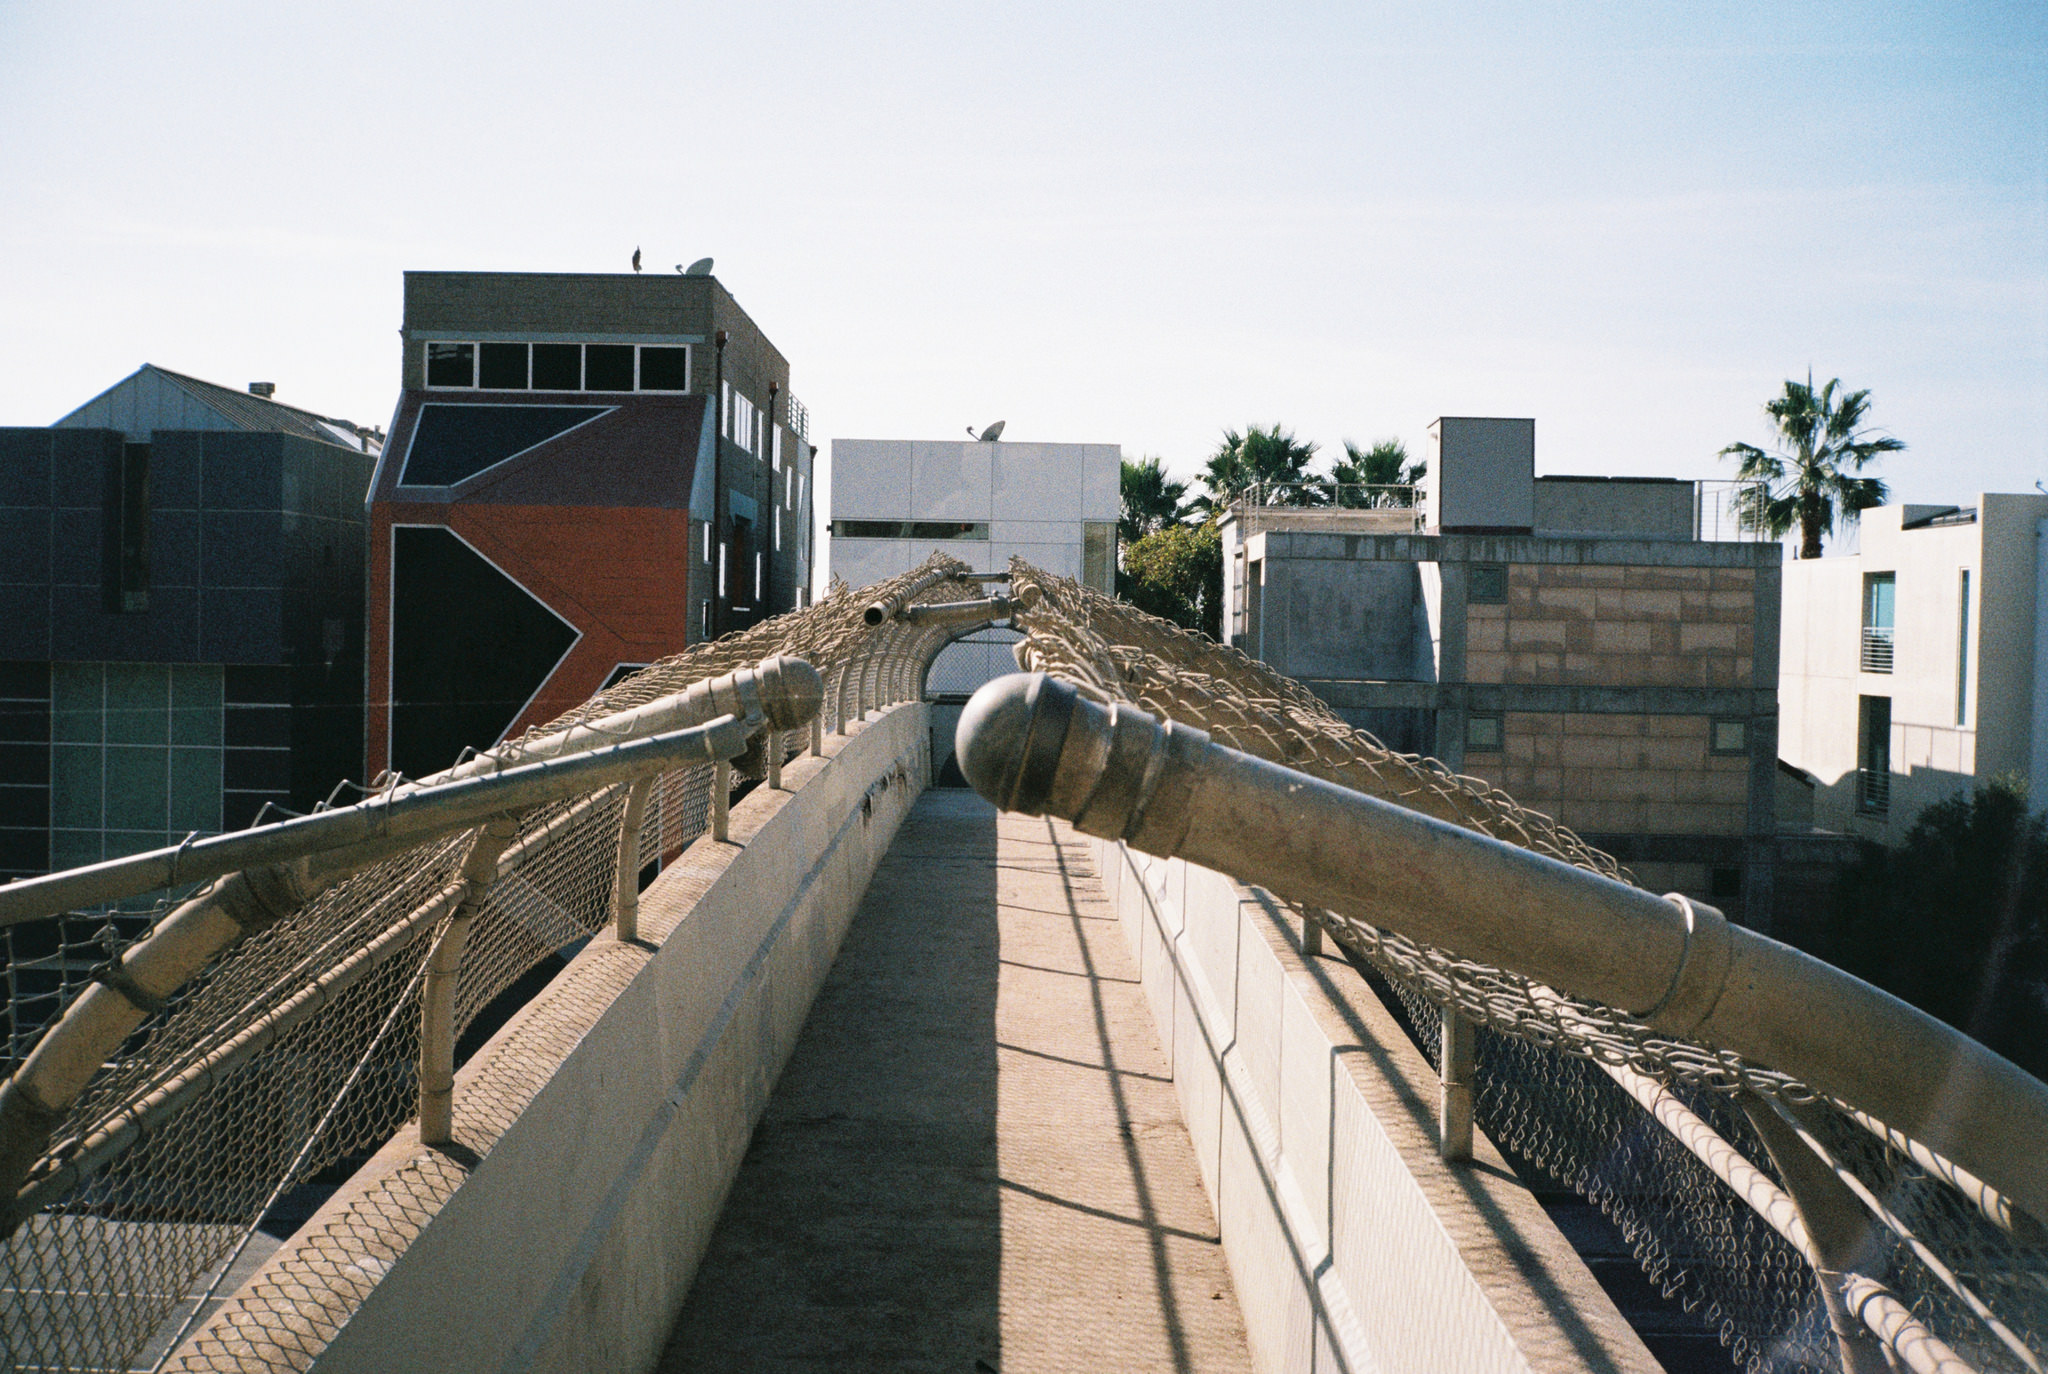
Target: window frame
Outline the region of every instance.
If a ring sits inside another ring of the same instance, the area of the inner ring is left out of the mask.
[[[1464,750],[1467,755],[1476,754],[1494,755],[1505,753],[1505,713],[1496,711],[1467,712],[1464,734]],[[1474,742],[1474,727],[1489,723],[1493,728],[1493,742],[1489,745]]]
[[[1504,563],[1488,562],[1471,564],[1468,569],[1466,601],[1468,605],[1503,605],[1507,603],[1508,565]],[[1499,578],[1497,592],[1490,587],[1482,591],[1482,577],[1490,582],[1493,577]]]
[[[1745,757],[1749,754],[1748,719],[1739,717],[1715,717],[1710,719],[1708,744],[1710,756],[1727,757]],[[1721,741],[1720,733],[1724,727],[1731,727],[1740,732],[1741,743],[1733,747],[1724,746]]]

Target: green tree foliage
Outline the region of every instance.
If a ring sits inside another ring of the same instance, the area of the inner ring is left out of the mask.
[[[1405,445],[1399,438],[1388,438],[1362,449],[1350,440],[1343,441],[1346,458],[1333,464],[1332,477],[1337,486],[1336,501],[1341,506],[1365,508],[1406,508],[1414,505],[1414,493],[1399,491],[1363,491],[1346,489],[1361,486],[1377,487],[1412,486],[1419,484],[1426,473],[1426,462],[1410,462]]]
[[[1781,394],[1763,407],[1777,430],[1774,453],[1740,441],[1722,448],[1719,456],[1739,459],[1736,511],[1743,526],[1779,539],[1797,525],[1801,534],[1800,559],[1821,557],[1823,536],[1835,529],[1838,521],[1853,522],[1861,511],[1884,503],[1888,492],[1881,479],[1855,475],[1881,454],[1903,451],[1906,444],[1895,438],[1873,434],[1863,426],[1870,402],[1868,389],[1837,394],[1841,382],[1835,378],[1816,392],[1810,375],[1805,385],[1788,379]]]
[[[1196,504],[1213,517],[1222,513],[1236,497],[1255,489],[1265,503],[1277,505],[1327,505],[1327,493],[1313,486],[1298,485],[1316,480],[1307,469],[1317,450],[1315,443],[1302,441],[1276,423],[1264,429],[1252,425],[1242,432],[1226,429],[1223,441],[1208,459],[1201,477],[1206,493]]]
[[[1126,549],[1148,534],[1183,521],[1191,510],[1187,499],[1188,483],[1168,477],[1163,468],[1163,460],[1155,455],[1139,461],[1124,460],[1121,465],[1120,487],[1121,511],[1119,522],[1119,542]]]
[[[1119,578],[1119,593],[1138,608],[1219,640],[1222,590],[1222,544],[1214,522],[1198,525],[1174,524],[1140,537],[1125,552],[1124,569]]]
[[[1967,1033],[2038,1076],[2048,1076],[2048,818],[2029,813],[2023,791],[2016,785],[1995,783],[1926,808],[1898,848],[1871,847],[1842,880],[1835,910],[1813,952]]]

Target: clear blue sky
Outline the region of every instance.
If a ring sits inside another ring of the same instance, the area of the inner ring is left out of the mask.
[[[1883,469],[1903,498],[1935,501],[2048,481],[2048,13],[2040,3],[1112,4],[966,5],[263,3],[152,4],[0,0],[0,423],[48,423],[146,360],[232,385],[273,379],[283,400],[381,425],[395,402],[403,269],[622,270],[637,243],[655,271],[703,255],[787,355],[820,437],[947,437],[1002,417],[1012,438],[1115,442],[1192,471],[1225,427],[1279,420],[1323,446],[1398,434],[1418,451],[1436,414],[1534,415],[1540,471],[1726,476],[1720,445],[1766,438],[1759,403],[1806,367],[1874,390],[1876,422],[1912,446]]]

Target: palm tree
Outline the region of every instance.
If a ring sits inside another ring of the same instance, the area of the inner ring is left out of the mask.
[[[1722,448],[1720,456],[1740,459],[1735,507],[1742,526],[1780,539],[1797,523],[1801,534],[1800,559],[1820,558],[1823,536],[1835,530],[1838,521],[1854,522],[1862,511],[1882,504],[1889,494],[1882,479],[1854,475],[1879,455],[1903,451],[1907,445],[1894,437],[1872,434],[1862,425],[1870,403],[1868,389],[1837,395],[1838,377],[1816,392],[1810,375],[1805,385],[1788,379],[1782,394],[1764,405],[1777,431],[1776,453],[1769,453],[1741,441]]]
[[[1122,547],[1127,549],[1145,535],[1183,521],[1191,509],[1187,500],[1188,482],[1169,478],[1163,468],[1163,460],[1155,455],[1136,462],[1125,460],[1121,463],[1119,536]]]
[[[1195,503],[1213,517],[1218,515],[1236,498],[1251,492],[1268,505],[1322,505],[1328,502],[1327,493],[1301,484],[1312,480],[1306,468],[1316,452],[1316,444],[1297,440],[1292,433],[1275,424],[1265,429],[1250,425],[1244,433],[1226,429],[1223,442],[1207,461],[1201,479],[1208,492]]]
[[[1332,480],[1338,484],[1337,504],[1349,507],[1411,507],[1414,503],[1413,492],[1344,489],[1348,487],[1415,487],[1426,474],[1426,462],[1409,463],[1405,444],[1398,438],[1389,438],[1362,450],[1349,439],[1343,440],[1346,458],[1333,465]]]

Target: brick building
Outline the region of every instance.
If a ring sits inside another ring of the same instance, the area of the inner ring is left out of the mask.
[[[811,448],[806,413],[789,391],[789,364],[711,275],[410,272],[406,275],[400,400],[373,488],[370,525],[369,772],[392,766],[418,776],[560,713],[631,668],[804,603],[810,583]]]
[[[1780,550],[1777,545],[1698,540],[1694,484],[1663,479],[1535,478],[1532,421],[1447,418],[1438,422],[1420,512],[1244,508],[1225,519],[1226,632],[1237,646],[1301,680],[1354,724],[1497,785],[1616,856],[1648,887],[1699,896],[1762,927],[1771,920],[1776,846],[1776,700]]]

